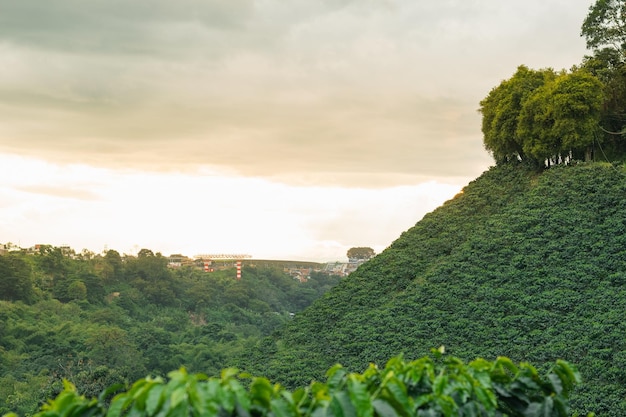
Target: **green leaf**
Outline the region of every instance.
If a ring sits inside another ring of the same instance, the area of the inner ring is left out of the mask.
[[[148,395],[152,388],[156,385],[151,381],[146,380],[135,392],[133,396],[134,407],[140,410],[144,410],[146,406],[146,402]]]
[[[183,367],[182,367],[177,370],[173,371],[172,371],[167,374],[171,382],[172,381],[177,381],[186,380],[188,375],[187,370]]]
[[[147,415],[154,415],[161,405],[162,405],[163,399],[161,395],[165,387],[161,384],[154,384],[151,388],[146,398],[145,403],[145,411]]]
[[[423,406],[432,402],[433,402],[434,398],[434,394],[430,393],[418,396],[415,400],[415,407],[419,409],[423,407]]]
[[[295,415],[294,409],[292,405],[288,403],[285,399],[281,398],[277,398],[272,400],[271,401],[269,407],[268,407],[271,411],[276,417],[291,417]]]
[[[110,396],[123,389],[124,388],[124,384],[118,383],[119,384],[114,384],[106,388],[99,394],[98,399],[101,402],[105,402],[109,396]]]
[[[497,399],[494,393],[490,389],[486,389],[481,386],[474,386],[474,392],[479,402],[484,406],[486,410],[495,410],[497,403]]]
[[[326,407],[320,407],[322,406],[315,408],[311,413],[311,417],[340,417],[333,414],[332,415],[331,410],[330,410]]]
[[[249,393],[250,399],[253,404],[257,404],[264,408],[269,408],[271,399],[274,392],[273,386],[271,384],[266,378],[254,378],[250,386]]]
[[[436,395],[435,400],[437,404],[443,412],[444,416],[448,417],[452,417],[453,415],[457,415],[457,411],[458,407],[453,399],[449,396],[445,395],[437,396]]]
[[[541,388],[540,387],[535,380],[530,377],[526,376],[519,376],[511,385],[514,387],[520,387],[525,391],[529,391],[538,390]]]
[[[395,408],[398,413],[404,416],[412,416],[412,410],[411,403],[407,394],[406,387],[394,378],[394,379],[388,381],[383,392],[384,393],[388,394],[390,402],[397,404],[394,408]]]
[[[313,395],[314,398],[319,401],[322,400],[330,400],[330,395],[328,391],[328,387],[327,385],[320,382],[315,382],[311,384],[311,391]]]
[[[563,390],[563,395],[569,395],[569,393],[573,388],[575,384],[580,383],[581,379],[580,374],[576,368],[576,367],[565,361],[561,360],[557,360],[553,370],[558,376],[562,384]]]
[[[112,401],[109,407],[107,412],[106,417],[120,417],[123,411],[132,401],[132,397],[127,394],[129,393],[124,393],[116,395]]]
[[[551,397],[546,397],[544,402],[540,403],[531,403],[524,412],[524,417],[551,417],[552,413],[553,405],[553,401]]]
[[[227,368],[222,370],[220,375],[222,380],[225,381],[235,377],[239,371],[235,368]]]
[[[171,408],[175,408],[180,404],[184,402],[187,398],[187,394],[186,391],[184,387],[177,387],[173,392],[170,397],[171,404],[170,406]]]
[[[233,378],[228,380],[227,387],[235,397],[235,403],[239,406],[246,410],[249,410],[251,405],[251,400],[248,394],[245,389],[238,380]]]
[[[170,407],[165,414],[165,417],[178,417],[187,416],[189,413],[187,405],[185,402],[181,401],[174,407]],[[134,417],[136,416],[130,416],[130,415],[126,417]],[[136,417],[141,417],[142,416],[138,416]]]
[[[561,395],[563,391],[563,386],[561,378],[556,374],[549,374],[547,377],[554,393],[558,395]]]
[[[330,402],[330,407],[335,417],[356,417],[358,416],[357,412],[348,395],[346,392],[341,391],[334,394]]]
[[[556,411],[558,416],[561,417],[567,417],[570,415],[570,411],[568,406],[564,401],[562,397],[555,397],[554,399],[553,397],[554,404],[554,408]]]
[[[469,366],[476,371],[476,375],[480,374],[483,375],[487,375],[487,372],[491,369],[492,363],[484,359],[480,358],[478,358],[470,363]]]
[[[394,408],[390,403],[382,399],[376,399],[371,403],[375,411],[376,416],[381,417],[398,417],[399,415]]]
[[[355,375],[349,375],[347,383],[347,387],[349,396],[352,402],[355,406],[359,417],[370,417],[374,414],[370,397],[366,387]]]
[[[279,393],[291,403],[297,406],[304,402],[308,400],[308,391],[303,388],[298,388],[295,392],[291,393],[288,391],[284,390]]]
[[[346,372],[341,365],[337,364],[329,369],[326,374],[327,378],[327,385],[330,390],[336,389],[341,386],[345,376]]]
[[[243,407],[241,404],[237,404],[236,407],[236,415],[239,417],[250,417],[250,413],[248,409]]]
[[[494,368],[500,370],[505,370],[509,372],[513,375],[517,374],[519,371],[518,367],[508,358],[506,357],[498,357],[495,362],[494,364]]]
[[[464,405],[461,409],[459,415],[461,415],[464,417],[482,417],[483,414],[478,405],[476,402],[469,402]]]
[[[447,386],[448,382],[448,377],[442,371],[435,379],[433,385],[433,392],[437,395],[442,395],[446,386]]]

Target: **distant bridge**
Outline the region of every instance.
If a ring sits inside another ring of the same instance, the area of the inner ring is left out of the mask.
[[[202,254],[194,256],[196,260],[200,260],[204,262],[204,272],[213,272],[213,268],[210,268],[210,265],[215,261],[222,261],[224,264],[228,261],[236,261],[236,279],[239,280],[241,279],[242,262],[243,259],[251,258],[251,255],[245,254]]]

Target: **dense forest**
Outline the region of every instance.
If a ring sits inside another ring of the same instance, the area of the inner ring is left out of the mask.
[[[145,248],[135,256],[122,256],[112,249],[101,256],[87,252],[72,254],[59,247],[43,246],[35,253],[13,252],[0,256],[0,415],[12,410],[24,416],[33,413],[44,401],[61,391],[63,377],[71,380],[82,394],[95,395],[113,383],[130,383],[149,374],[165,376],[169,371],[184,366],[190,371],[219,375],[221,369],[232,364],[235,356],[263,336],[267,336],[337,283],[340,277],[313,272],[309,280],[301,283],[277,268],[244,266],[241,280],[236,280],[234,268],[205,273],[201,266],[191,265],[176,269],[168,268],[168,259]]]

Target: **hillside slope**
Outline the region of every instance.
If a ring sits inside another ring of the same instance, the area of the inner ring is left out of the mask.
[[[448,353],[468,360],[480,356],[490,360],[502,355],[539,365],[562,358],[578,365],[584,382],[574,395],[574,405],[580,412],[595,411],[600,415],[626,415],[626,174],[607,164],[594,163],[567,167],[556,167],[539,174],[511,165],[492,168],[470,184],[459,194],[406,231],[385,251],[364,265],[292,321],[286,329],[264,340],[240,365],[289,386],[304,385],[313,378],[321,379],[323,370],[338,362],[354,371],[361,371],[371,362],[381,363],[402,352],[409,358],[420,357],[431,348],[444,345]]]

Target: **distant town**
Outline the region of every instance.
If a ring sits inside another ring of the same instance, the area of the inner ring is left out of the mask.
[[[295,279],[301,282],[306,282],[310,277],[312,272],[324,273],[344,277],[355,271],[363,263],[372,257],[370,256],[348,257],[348,262],[341,261],[322,263],[308,261],[288,260],[254,259],[250,254],[200,254],[190,257],[182,254],[160,255],[168,259],[168,267],[174,269],[185,267],[195,267],[203,270],[208,273],[231,268],[237,268],[239,275],[242,266],[265,267],[278,267]],[[68,245],[56,246],[45,244],[38,244],[26,248],[10,243],[0,243],[0,256],[12,252],[20,252],[29,255],[36,255],[47,249],[58,248],[66,256],[73,259],[90,259],[105,256],[107,249],[100,253],[95,253],[86,249],[78,252]],[[134,255],[122,254],[122,258]]]

